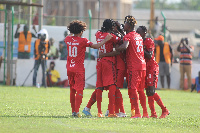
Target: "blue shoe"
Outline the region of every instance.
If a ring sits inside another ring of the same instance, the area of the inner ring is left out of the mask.
[[[83,113],[87,116],[92,116],[90,112],[85,110],[85,109],[81,112]]]

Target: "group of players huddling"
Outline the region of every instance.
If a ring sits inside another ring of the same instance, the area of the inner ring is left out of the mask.
[[[82,112],[88,116],[92,116],[90,112],[91,107],[96,101],[97,103],[98,112],[97,117],[104,117],[101,110],[102,94],[103,90],[108,90],[109,105],[106,114],[109,117],[125,117],[127,116],[124,109],[123,100],[120,88],[123,88],[124,77],[125,77],[128,85],[128,93],[131,105],[131,118],[149,118],[146,105],[146,97],[144,91],[144,87],[146,90],[146,94],[148,98],[148,102],[151,112],[151,116],[149,117],[158,118],[155,110],[154,101],[161,107],[162,111],[160,118],[164,118],[171,113],[169,111],[164,105],[159,95],[155,91],[157,85],[159,69],[158,65],[154,59],[154,41],[150,38],[145,38],[147,31],[146,26],[139,26],[136,32],[134,29],[137,22],[133,16],[125,16],[124,26],[118,22],[111,19],[104,20],[101,30],[97,31],[96,36],[97,44],[94,44],[87,39],[81,37],[86,28],[86,23],[82,21],[76,20],[73,21],[69,24],[68,29],[71,34],[64,39],[67,45],[68,54],[67,63],[67,71],[70,87],[70,100],[72,111],[72,116],[77,117],[81,117],[79,109],[82,102],[84,86],[85,86],[85,75],[84,60],[86,47],[89,47],[99,49],[99,56],[96,67],[97,71],[97,77],[96,88],[91,97],[87,105]],[[141,115],[139,107],[139,100],[143,110],[143,116]]]

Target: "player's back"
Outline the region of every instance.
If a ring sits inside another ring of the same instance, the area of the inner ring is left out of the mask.
[[[121,40],[120,38],[113,34],[110,34],[113,36],[112,39],[107,42],[99,48],[99,52],[104,53],[108,53],[113,51],[113,48],[116,43],[120,40]],[[96,34],[96,39],[97,43],[98,43],[105,39],[105,37],[110,33],[98,31]],[[108,60],[113,62],[114,60],[115,62],[115,57],[104,57],[98,60]]]
[[[83,72],[85,71],[84,67],[84,63],[86,47],[88,47],[92,44],[87,38],[83,38],[75,36],[68,36],[65,38],[65,42],[67,45],[68,54],[67,59],[67,71],[79,72]]]
[[[137,70],[146,70],[146,63],[144,57],[143,44],[143,40],[141,36],[137,33],[135,31],[131,31],[133,32],[130,32],[124,36],[123,40],[125,41],[129,41],[129,43],[128,47],[126,51],[126,59],[127,67],[128,69]]]

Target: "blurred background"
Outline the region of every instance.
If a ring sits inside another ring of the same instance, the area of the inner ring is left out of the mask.
[[[156,23],[158,23],[157,29],[159,33],[165,36],[165,40],[172,46],[174,54],[174,63],[178,57],[179,59],[179,54],[176,50],[181,38],[189,38],[189,42],[194,48],[193,59],[197,61],[200,57],[200,29],[199,25],[200,21],[200,0],[0,0],[0,54],[6,61],[7,54],[5,50],[6,43],[8,40],[6,36],[9,32],[8,30],[9,20],[7,20],[9,9],[12,11],[12,34],[14,34],[17,28],[17,24],[21,24],[19,31],[23,31],[23,25],[28,24],[30,31],[33,31],[32,25],[35,25],[37,31],[43,28],[47,29],[49,36],[55,40],[54,44],[58,49],[60,41],[64,39],[64,33],[67,29],[67,25],[73,20],[76,19],[84,21],[87,23],[87,29],[83,36],[86,37],[95,43],[95,32],[100,29],[104,19],[110,18],[123,23],[125,16],[129,15],[133,15],[138,22],[136,28],[141,25],[143,25],[147,27],[150,33],[152,33],[154,38],[156,36],[153,31],[156,27]],[[13,78],[16,77],[17,70],[16,65],[17,59],[18,39],[11,38],[14,40],[11,42],[12,48],[12,59],[13,63],[12,67],[13,71]],[[91,56],[97,57],[97,51],[91,49],[87,49],[88,56],[88,60],[91,60]],[[5,73],[6,67],[1,67],[1,71],[0,80],[5,81],[6,74]],[[33,61],[33,48],[31,50],[31,58]],[[36,39],[32,39],[32,48]],[[7,7],[11,5],[11,9]]]

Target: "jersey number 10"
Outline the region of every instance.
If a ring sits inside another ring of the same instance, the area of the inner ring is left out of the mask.
[[[75,46],[71,47],[70,45],[69,48],[69,56],[72,57],[76,57],[77,55],[77,47]]]

